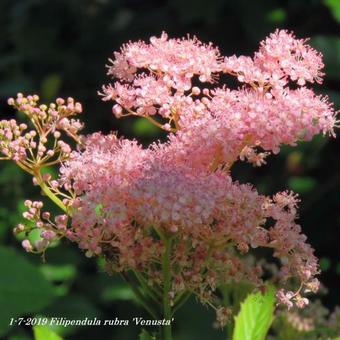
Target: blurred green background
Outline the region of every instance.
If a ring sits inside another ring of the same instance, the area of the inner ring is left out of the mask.
[[[294,31],[298,37],[311,37],[311,44],[324,54],[327,74],[324,85],[316,89],[321,93],[327,93],[338,109],[340,105],[340,0],[288,0],[284,1],[246,0],[168,0],[120,0],[0,0],[0,104],[1,120],[13,117],[14,112],[7,106],[6,99],[20,91],[26,93],[37,93],[47,102],[58,96],[72,96],[83,103],[85,110],[82,118],[86,123],[86,132],[118,130],[121,136],[134,137],[145,144],[165,136],[142,120],[134,119],[116,120],[111,113],[111,104],[102,102],[96,93],[104,83],[108,82],[104,65],[115,49],[128,40],[147,39],[152,35],[159,35],[163,29],[172,37],[180,37],[188,33],[197,35],[203,41],[212,41],[221,48],[222,54],[252,54],[262,39],[276,28],[286,28]],[[117,276],[110,277],[105,274],[99,261],[85,258],[75,245],[65,242],[47,252],[47,262],[43,263],[39,256],[25,254],[12,232],[13,225],[21,221],[24,198],[39,198],[39,193],[31,184],[31,179],[11,163],[1,162],[0,169],[0,336],[11,340],[32,339],[31,327],[8,326],[10,317],[42,315],[75,318],[95,317],[111,319],[117,317],[122,319],[146,315],[135,302],[131,293]],[[323,299],[324,304],[331,308],[340,303],[340,207],[340,177],[339,140],[317,137],[312,142],[300,144],[297,148],[284,148],[278,156],[271,156],[267,166],[257,169],[245,164],[237,164],[233,170],[233,177],[243,182],[253,182],[261,193],[270,194],[288,188],[301,194],[300,222],[310,242],[315,248],[323,269],[321,280],[330,291]],[[176,317],[175,325],[176,339],[223,339],[223,332],[213,329],[214,314],[192,300]],[[133,327],[82,328],[69,327],[56,330],[67,339],[136,339],[138,330]]]

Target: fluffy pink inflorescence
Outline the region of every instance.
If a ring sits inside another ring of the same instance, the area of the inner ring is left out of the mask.
[[[196,38],[184,40],[168,39],[164,33],[160,39],[151,38],[150,43],[139,42],[126,44],[109,67],[108,74],[117,78],[114,83],[103,87],[103,100],[115,100],[113,111],[116,116],[135,115],[145,117],[167,131],[176,132],[176,136],[170,136],[171,142],[177,141],[183,154],[187,154],[193,149],[196,154],[191,159],[203,155],[197,163],[210,163],[213,156],[231,164],[241,155],[249,154],[249,148],[262,149],[271,152],[278,153],[282,144],[294,145],[301,140],[309,140],[318,132],[334,134],[335,114],[332,106],[326,97],[315,95],[313,91],[303,86],[308,82],[322,82],[322,56],[306,44],[306,40],[297,40],[292,34],[285,31],[277,31],[260,44],[260,48],[253,58],[243,56],[222,58],[214,46],[201,44]],[[224,73],[235,76],[244,85],[236,90],[218,86],[218,75]],[[259,165],[265,163],[253,153],[253,157],[240,157]],[[210,81],[215,86],[199,89],[194,83],[203,84]],[[164,123],[154,120],[156,115],[162,117]],[[247,152],[241,152],[245,146]],[[200,152],[195,151],[200,145]]]
[[[301,39],[296,39],[294,35],[284,30],[278,30],[261,42],[259,51],[255,55],[253,59],[249,57],[242,56],[238,58],[235,56],[225,58],[223,65],[224,71],[236,75],[239,81],[251,84],[256,83],[263,87],[269,84],[279,90],[291,80],[302,86],[309,82],[316,82],[321,83],[323,74],[320,70],[324,67],[321,54],[305,43],[308,41]]]
[[[309,285],[315,292],[318,283],[313,278],[318,272],[317,261],[300,228],[296,223],[296,196],[289,193],[277,194],[271,199],[258,195],[253,188],[232,182],[228,170],[237,159],[246,160],[258,166],[266,163],[265,158],[270,152],[278,153],[282,144],[295,145],[298,141],[309,140],[320,132],[334,135],[333,129],[336,124],[335,112],[327,97],[319,96],[305,86],[307,82],[322,82],[322,55],[306,44],[306,40],[296,39],[292,33],[277,30],[262,42],[254,57],[221,57],[216,47],[200,43],[197,39],[177,40],[169,39],[165,33],[159,39],[151,38],[149,44],[142,42],[126,44],[116,55],[107,73],[116,77],[115,83],[103,87],[103,100],[115,100],[113,111],[116,116],[133,115],[143,116],[170,133],[168,143],[161,145],[154,145],[148,150],[128,186],[124,184],[126,207],[124,215],[128,226],[132,221],[147,228],[151,225],[182,235],[200,245],[208,253],[207,245],[219,240],[223,250],[230,246],[246,253],[250,247],[263,246],[273,248],[275,256],[282,260],[282,278],[298,275],[302,284],[298,292],[280,301],[289,305],[295,302],[300,308],[307,303],[300,295],[301,288]],[[244,85],[234,90],[217,84],[218,75],[224,73],[234,76]],[[224,269],[233,262],[224,253]],[[209,88],[200,88],[195,84],[210,82]],[[275,220],[274,225],[268,226],[268,218]],[[240,276],[240,271],[234,269],[230,271]],[[155,119],[156,114],[162,118],[162,122]],[[191,282],[182,277],[179,282]],[[222,275],[214,273],[215,278]]]
[[[245,255],[251,248],[266,247],[274,250],[274,256],[282,260],[282,280],[297,276],[305,287],[318,271],[317,261],[310,246],[305,243],[306,238],[295,221],[297,197],[290,193],[277,194],[271,199],[259,194],[249,185],[234,183],[228,173],[221,171],[193,172],[191,166],[164,157],[162,148],[142,149],[136,142],[117,139],[115,135],[104,136],[96,134],[86,139],[84,151],[74,153],[61,170],[64,183],[75,188],[78,198],[74,205],[77,210],[74,214],[72,228],[68,230],[67,236],[86,250],[89,256],[103,254],[106,258],[115,260],[110,264],[116,270],[142,270],[158,284],[161,280],[157,261],[163,253],[163,241],[153,235],[155,229],[172,236],[175,241],[173,247],[174,276],[173,289],[174,294],[187,289],[193,290],[204,299],[220,284],[229,282],[245,280],[260,284],[262,271],[258,267],[250,266],[238,256],[237,251]],[[268,219],[272,219],[276,222],[270,226]]]
[[[129,43],[123,46],[120,52],[115,52],[114,56],[116,60],[110,60],[112,66],[109,66],[108,74],[120,79],[130,81],[134,81],[137,70],[143,68],[148,69],[155,74],[159,73],[163,75],[162,79],[167,86],[171,86],[183,91],[191,88],[191,80],[194,75],[198,75],[201,82],[211,82],[213,78],[213,74],[220,71],[221,66],[220,59],[220,54],[217,48],[213,47],[211,43],[207,45],[200,42],[197,38],[169,39],[166,33],[163,32],[160,38],[152,37],[149,44],[140,41],[136,43]]]
[[[160,259],[164,251],[164,239],[171,239],[171,257],[172,297],[187,290],[197,294],[204,302],[210,299],[214,290],[221,284],[246,280],[261,286],[262,269],[260,265],[250,265],[243,255],[258,247],[269,248],[281,264],[280,277],[283,283],[290,278],[298,278],[301,287],[295,292],[279,290],[278,300],[289,307],[295,304],[301,308],[309,302],[301,294],[305,291],[316,291],[318,287],[317,275],[319,270],[316,257],[296,221],[298,197],[290,192],[283,192],[270,197],[260,195],[250,184],[241,184],[232,180],[229,170],[236,160],[245,160],[257,166],[265,164],[269,153],[278,153],[282,144],[293,145],[302,140],[309,140],[318,133],[334,135],[333,129],[336,124],[336,113],[327,98],[315,94],[306,84],[322,81],[322,59],[319,53],[287,31],[276,31],[260,44],[259,51],[252,57],[222,57],[215,46],[201,43],[197,38],[171,39],[164,33],[158,38],[152,37],[149,43],[141,41],[124,45],[120,52],[116,52],[108,67],[108,74],[116,78],[114,82],[103,87],[101,95],[105,101],[114,100],[113,112],[118,118],[127,115],[142,116],[169,133],[166,143],[155,143],[145,149],[135,141],[120,139],[114,134],[104,135],[97,133],[82,139],[80,147],[63,160],[59,178],[54,186],[57,193],[62,187],[71,193],[67,204],[72,207],[68,212],[72,219],[68,226],[66,215],[48,223],[44,217],[27,215],[26,218],[36,218],[42,227],[47,223],[47,232],[41,234],[45,245],[62,235],[78,243],[88,256],[104,256],[111,270],[123,271],[132,270],[142,273],[151,285],[163,286]],[[8,146],[21,128],[10,122],[0,131],[0,142]],[[217,82],[221,74],[235,76],[241,84],[237,89],[230,89]],[[27,251],[32,251],[33,246],[25,241],[23,245]],[[68,132],[69,121],[61,126]]]

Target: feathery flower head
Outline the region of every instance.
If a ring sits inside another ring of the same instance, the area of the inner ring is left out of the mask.
[[[277,300],[290,308],[294,305],[301,308],[309,304],[303,293],[318,291],[319,283],[315,277],[319,272],[318,262],[297,221],[298,196],[290,192],[282,192],[269,197],[259,194],[251,184],[241,184],[232,180],[229,170],[237,159],[260,166],[266,163],[266,157],[271,153],[277,154],[283,144],[294,146],[301,140],[309,140],[318,133],[334,135],[333,129],[337,126],[336,113],[326,97],[316,95],[305,83],[321,82],[322,55],[287,31],[276,31],[261,43],[254,57],[236,56],[222,58],[216,46],[200,42],[197,38],[171,39],[164,33],[159,38],[153,37],[148,43],[141,41],[124,45],[108,66],[108,74],[114,77],[113,83],[103,86],[101,95],[105,101],[114,101],[113,112],[117,118],[130,115],[143,117],[169,133],[167,141],[144,148],[136,141],[117,138],[116,134],[103,135],[98,132],[86,137],[77,135],[83,124],[71,117],[81,112],[81,105],[70,98],[66,101],[59,99],[48,107],[37,103],[37,96],[24,97],[20,94],[8,103],[27,115],[35,129],[26,133],[27,126],[13,121],[0,121],[0,151],[6,159],[13,159],[21,167],[35,176],[34,182],[66,213],[51,219],[49,212],[41,212],[42,205],[28,201],[24,217],[41,229],[41,238],[34,246],[26,239],[22,246],[28,251],[43,252],[50,243],[63,236],[77,243],[87,256],[101,256],[106,259],[108,271],[136,271],[153,287],[168,289],[172,300],[188,291],[193,292],[205,303],[218,305],[214,292],[220,285],[232,282],[248,281],[260,287],[263,283],[261,263],[249,263],[244,255],[262,248],[268,248],[281,263],[279,275],[282,286],[288,280],[299,280],[297,291],[278,290]],[[235,77],[242,85],[232,90],[216,80],[223,72]],[[58,178],[40,174],[39,168],[62,163]],[[78,142],[79,147],[75,150],[59,139],[62,131]],[[171,281],[165,283],[161,260],[166,256]],[[217,308],[218,320],[223,324],[229,316],[229,310]],[[15,232],[29,232],[31,227],[20,224]],[[54,149],[47,150],[47,136],[54,140]]]

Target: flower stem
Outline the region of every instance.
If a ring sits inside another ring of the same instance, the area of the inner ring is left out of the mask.
[[[46,196],[47,196],[59,207],[66,213],[68,212],[67,209],[67,208],[63,202],[50,190],[43,180],[41,176],[40,172],[35,172],[34,174],[37,180],[40,187]]]
[[[160,304],[161,303],[160,300],[161,296],[160,292],[159,292],[151,286],[150,286],[146,280],[143,276],[143,274],[139,273],[140,272],[134,270],[133,272],[138,281],[142,288],[145,293],[152,298],[153,301]]]
[[[44,182],[41,175],[40,170],[40,169],[33,170],[32,168],[28,167],[24,164],[23,163],[18,161],[16,163],[19,167],[33,176],[37,179],[38,184],[46,196],[47,196],[59,207],[66,213],[68,213],[67,208],[63,202],[52,192]]]
[[[157,320],[158,318],[157,312],[153,309],[153,308],[148,302],[144,295],[143,295],[135,284],[134,281],[133,283],[127,274],[128,273],[122,272],[121,274],[123,278],[130,287],[132,290],[135,296],[139,302],[152,317]]]
[[[162,260],[163,278],[164,282],[163,291],[163,311],[164,315],[163,316],[165,320],[169,320],[170,324],[164,326],[163,331],[164,340],[171,340],[172,338],[171,320],[172,314],[170,301],[170,297],[169,295],[171,287],[171,273],[170,268],[171,246],[171,239],[164,239],[165,246],[164,255],[163,253]]]

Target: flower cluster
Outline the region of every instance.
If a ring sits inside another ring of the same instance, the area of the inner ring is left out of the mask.
[[[108,74],[116,77],[115,82],[103,87],[102,95],[104,100],[114,100],[113,112],[118,117],[129,115],[143,116],[166,131],[177,132],[169,138],[187,159],[205,165],[215,159],[216,166],[226,162],[230,165],[240,156],[258,166],[263,164],[263,158],[270,152],[278,153],[281,144],[295,145],[299,140],[309,140],[316,134],[320,132],[333,134],[335,119],[334,110],[326,97],[318,96],[311,90],[304,86],[306,82],[321,82],[322,59],[320,54],[307,45],[305,40],[297,40],[292,34],[285,31],[277,31],[261,43],[259,51],[252,57],[221,57],[217,48],[200,43],[196,38],[183,40],[169,39],[165,33],[159,39],[151,37],[149,45],[143,42],[126,44],[109,67]],[[217,80],[219,75],[224,73],[234,76],[245,85],[235,90],[219,86]],[[194,85],[212,83],[202,88]],[[260,148],[266,152],[255,153]],[[245,157],[250,151],[251,157]]]
[[[277,89],[281,89],[286,86],[289,80],[296,82],[299,86],[303,86],[308,82],[316,82],[321,83],[323,74],[321,71],[324,66],[322,60],[322,55],[307,44],[307,40],[300,39],[296,39],[294,35],[284,30],[278,30],[261,42],[259,51],[255,55],[253,59],[243,56],[238,58],[234,56],[224,58],[223,68],[226,72],[236,75],[239,81],[251,84],[256,84],[264,90],[269,87]]]
[[[185,290],[195,291],[204,301],[221,284],[236,281],[248,280],[260,285],[262,270],[257,266],[250,266],[238,256],[237,252],[245,255],[251,248],[266,247],[274,250],[274,256],[282,260],[282,280],[297,276],[301,282],[301,288],[294,298],[297,305],[302,307],[299,293],[302,288],[310,288],[317,282],[313,278],[318,272],[317,260],[295,220],[297,197],[285,191],[270,198],[258,194],[252,186],[233,182],[229,174],[221,170],[193,173],[190,167],[163,156],[164,149],[156,148],[143,149],[136,142],[117,139],[115,135],[103,136],[96,133],[84,141],[84,151],[75,152],[61,169],[63,183],[74,188],[78,197],[73,205],[76,209],[73,216],[73,224],[68,236],[86,250],[88,255],[105,255],[109,260],[114,252],[114,269],[120,271],[130,269],[144,272],[147,277],[154,278],[156,284],[161,284],[158,261],[164,251],[164,243],[159,235],[167,235],[172,239],[173,295]],[[269,219],[276,221],[273,225],[269,225]]]
[[[293,311],[284,310],[279,312],[273,326],[276,336],[286,334],[287,329],[289,329],[291,336],[300,339],[309,339],[313,338],[324,339],[335,337],[340,333],[340,310],[337,305],[332,312],[323,306],[320,300],[316,300],[310,304],[309,308]]]
[[[50,165],[52,159],[58,159],[52,163],[56,164],[65,159],[67,159],[71,151],[71,146],[59,139],[61,135],[60,131],[64,132],[73,139],[78,140],[77,134],[83,125],[77,119],[69,118],[82,112],[82,107],[80,103],[74,102],[74,98],[68,98],[66,102],[61,98],[57,98],[56,103],[52,103],[48,106],[38,104],[39,98],[37,95],[24,97],[20,92],[16,99],[12,98],[8,99],[8,104],[26,115],[35,129],[27,131],[28,127],[25,123],[18,125],[15,120],[4,120],[0,121],[0,151],[4,156],[5,159],[11,159],[24,165],[30,169],[32,163],[37,162],[46,166]],[[48,149],[47,145],[51,133],[54,139],[53,147]]]
[[[34,230],[40,230],[40,238],[35,241],[33,245],[31,243],[28,239],[22,240],[22,246],[27,252],[44,253],[45,251],[51,243],[56,241],[65,236],[67,229],[67,223],[68,219],[67,215],[59,215],[54,218],[54,221],[51,220],[50,213],[46,211],[42,213],[43,203],[40,201],[35,201],[25,200],[25,207],[28,209],[23,214],[24,219],[27,220],[27,225],[19,224],[14,230],[15,233],[19,234],[23,232],[27,234]]]
[[[150,286],[153,292],[164,291],[174,305],[188,292],[195,293],[204,303],[215,304],[214,292],[220,285],[231,282],[248,281],[261,286],[262,265],[250,265],[243,255],[258,247],[268,248],[281,263],[280,278],[283,283],[291,278],[299,279],[300,285],[296,292],[279,290],[278,301],[289,306],[304,307],[309,301],[301,295],[307,291],[316,291],[318,287],[317,275],[319,270],[316,257],[296,221],[298,196],[290,192],[283,192],[270,197],[262,196],[249,184],[241,184],[232,180],[229,170],[236,160],[246,160],[256,166],[266,164],[265,158],[271,153],[278,153],[282,144],[294,145],[301,140],[308,140],[320,132],[334,135],[333,129],[337,123],[333,107],[326,97],[319,96],[305,86],[307,82],[321,82],[322,59],[320,54],[307,45],[305,40],[299,40],[286,31],[277,31],[261,43],[259,51],[252,57],[222,57],[218,49],[211,44],[203,44],[197,38],[169,39],[165,33],[147,43],[141,41],[124,45],[120,52],[116,52],[108,67],[108,74],[115,77],[114,83],[104,86],[101,93],[103,100],[114,100],[113,113],[118,117],[129,115],[142,116],[169,133],[166,143],[154,143],[145,149],[135,141],[120,139],[113,133],[105,136],[99,133],[80,138],[77,134],[82,124],[68,117],[81,112],[81,106],[70,99],[46,106],[37,106],[37,97],[19,97],[8,101],[29,117],[36,130],[22,135],[27,127],[11,121],[0,122],[0,150],[5,156],[19,162],[25,170],[55,164],[47,158],[59,153],[56,162],[62,162],[59,179],[53,180],[40,176],[37,183],[71,218],[67,225],[67,216],[58,217],[54,223],[45,215],[40,217],[40,205],[29,203],[26,217],[47,232],[41,234],[43,240],[33,249],[42,250],[53,239],[62,235],[79,244],[88,256],[104,256],[108,269],[122,272],[133,271],[141,282]],[[67,145],[57,141],[51,151],[46,148],[47,135],[51,132],[56,140],[60,137],[58,130],[62,130],[79,142],[79,148],[72,152]],[[232,90],[218,83],[220,74],[235,76],[242,86]],[[227,319],[229,314],[222,309],[217,309],[220,321]],[[24,240],[25,250],[33,250],[32,245]],[[39,142],[34,144],[35,133],[39,135]]]

